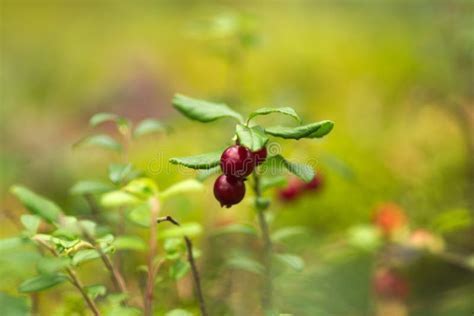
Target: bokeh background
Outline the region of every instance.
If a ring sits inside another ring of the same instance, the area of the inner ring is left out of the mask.
[[[135,122],[148,117],[157,118],[172,127],[168,133],[145,137],[131,145],[130,160],[164,187],[195,174],[168,164],[169,157],[197,154],[222,148],[233,136],[232,122],[224,120],[204,125],[186,120],[171,107],[172,95],[177,92],[199,98],[226,102],[244,114],[260,106],[293,106],[306,122],[329,119],[337,123],[332,133],[322,140],[278,141],[285,156],[298,161],[312,160],[324,179],[320,189],[288,202],[280,201],[277,191],[267,194],[274,199],[272,229],[290,226],[304,226],[307,233],[289,238],[279,246],[302,257],[306,265],[301,272],[283,268],[276,280],[275,296],[281,312],[297,315],[468,315],[474,313],[473,236],[472,216],[474,199],[474,5],[472,1],[314,1],[212,2],[3,1],[1,5],[1,150],[0,165],[1,238],[18,234],[18,218],[24,211],[7,189],[18,182],[58,202],[68,214],[87,216],[89,211],[82,198],[69,195],[69,188],[80,179],[107,179],[107,164],[121,161],[121,156],[100,149],[72,148],[73,144],[91,131],[87,121],[94,112],[111,112],[126,116]],[[228,254],[259,247],[247,236],[216,236],[211,232],[226,224],[255,222],[250,200],[230,209],[221,209],[212,196],[212,181],[206,181],[206,192],[173,199],[163,207],[182,221],[199,221],[206,231],[196,242],[202,253],[199,262],[213,315],[258,315],[258,279],[250,272],[227,269],[224,263]],[[33,249],[2,249],[0,260],[1,309],[13,304],[29,306],[31,300],[15,290],[20,281],[34,274]],[[197,314],[189,278],[177,285],[158,286],[157,316],[180,306]],[[76,294],[65,286],[42,294],[40,315],[82,315]],[[404,214],[406,221],[394,247],[386,237],[374,236],[374,215],[385,207]],[[377,290],[377,276],[387,270],[394,271],[398,290]],[[430,236],[413,250],[413,233],[422,230]],[[85,279],[101,278],[90,264],[81,272]],[[132,272],[145,256],[132,252],[134,264],[124,267]],[[288,121],[272,116],[260,121],[274,124]],[[21,264],[14,261],[17,257],[32,258]],[[105,125],[104,131],[114,133],[113,127]],[[129,233],[146,234],[131,227]]]

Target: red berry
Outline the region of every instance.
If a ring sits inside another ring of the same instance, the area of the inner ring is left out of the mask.
[[[237,204],[244,198],[246,189],[244,182],[240,179],[235,178],[224,175],[220,175],[216,180],[214,186],[214,194],[215,198],[219,201],[222,207],[230,208],[232,205]]]
[[[281,201],[288,202],[293,200],[297,198],[300,194],[304,188],[305,183],[298,178],[291,178],[289,181],[287,186],[279,191],[278,194]]]
[[[226,149],[222,154],[220,163],[221,169],[225,175],[231,176],[235,178],[244,178],[249,175],[253,172],[255,166],[254,157],[251,151],[247,148],[243,146],[238,145],[234,145]]]
[[[267,156],[267,151],[266,147],[262,147],[260,150],[253,152],[254,157],[256,166],[261,164],[266,160]]]
[[[305,184],[305,189],[309,191],[315,191],[319,189],[320,189],[323,183],[323,179],[321,175],[319,174],[318,174],[314,176],[314,177],[311,181]]]
[[[373,283],[373,287],[377,295],[381,297],[399,299],[403,300],[408,296],[409,290],[409,286],[407,281],[400,275],[393,270],[385,269],[381,269],[375,273],[375,277]]]
[[[390,236],[390,235],[406,225],[407,221],[405,213],[400,206],[394,203],[385,203],[378,206],[374,217],[374,221],[375,225],[379,227],[386,236]]]

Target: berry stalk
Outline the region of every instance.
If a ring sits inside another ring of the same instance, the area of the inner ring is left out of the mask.
[[[260,177],[256,170],[253,173],[254,184],[253,188],[255,195],[255,207],[257,212],[260,229],[262,234],[263,246],[263,263],[265,267],[262,294],[262,306],[265,313],[273,310],[273,293],[272,270],[272,244],[268,224],[265,215],[265,211],[266,207],[262,207],[258,202],[262,197],[262,194],[260,184]]]

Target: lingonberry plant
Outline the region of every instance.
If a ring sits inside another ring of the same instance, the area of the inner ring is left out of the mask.
[[[275,310],[273,304],[273,287],[272,283],[273,275],[272,267],[273,253],[272,239],[266,215],[271,200],[263,196],[265,190],[280,182],[272,170],[285,168],[306,183],[312,183],[315,178],[314,168],[306,164],[290,162],[279,154],[269,154],[266,147],[270,137],[299,140],[305,138],[313,139],[322,137],[328,134],[333,128],[333,122],[328,120],[303,125],[300,118],[293,108],[287,107],[264,107],[253,112],[244,120],[243,116],[225,104],[200,100],[177,94],[172,101],[174,107],[185,116],[190,119],[205,123],[209,123],[222,118],[231,118],[237,122],[234,132],[229,135],[234,144],[223,151],[170,159],[171,163],[185,166],[193,169],[204,170],[206,175],[214,173],[223,173],[215,180],[214,189],[214,195],[221,206],[230,207],[242,201],[246,193],[245,183],[249,182],[252,174],[251,185],[254,195],[254,204],[263,240],[263,275],[264,279],[262,291],[262,307],[265,313],[273,314]],[[274,126],[264,127],[253,122],[259,116],[272,114],[277,113],[292,117],[299,124],[295,126]],[[279,258],[294,265],[293,256],[280,254]],[[254,270],[259,271],[259,264]]]
[[[121,137],[121,142],[107,134],[94,134],[81,139],[75,146],[96,146],[121,153],[123,162],[110,164],[108,174],[110,181],[84,180],[77,183],[70,190],[71,194],[83,197],[89,205],[90,213],[86,218],[78,218],[48,199],[37,194],[22,186],[12,186],[11,191],[32,214],[22,215],[21,221],[25,228],[21,237],[22,241],[36,245],[42,257],[37,263],[38,275],[24,281],[19,287],[21,293],[34,293],[51,288],[61,283],[68,281],[76,288],[94,315],[136,315],[143,314],[149,316],[154,313],[155,287],[159,270],[168,266],[170,279],[176,281],[183,277],[191,270],[202,316],[207,314],[195,260],[196,252],[190,238],[199,234],[203,230],[198,223],[187,223],[180,225],[172,216],[162,216],[162,204],[172,197],[186,192],[200,190],[203,184],[193,179],[180,182],[164,190],[160,190],[154,180],[135,168],[129,160],[129,153],[133,140],[147,134],[165,131],[165,126],[157,120],[146,119],[133,128],[131,121],[123,117],[109,113],[98,113],[91,118],[90,123],[93,128],[108,122],[115,124]],[[77,272],[87,261],[100,259],[110,275],[112,289],[106,284],[84,284]],[[147,263],[137,267],[138,277],[123,274],[126,258],[120,254],[124,251],[135,251],[147,253]],[[149,230],[148,246],[137,234],[131,234],[130,224]],[[173,223],[175,227],[157,230],[157,225],[163,222]],[[158,254],[158,242],[163,242],[164,254]],[[142,291],[142,301],[136,291],[137,287]]]

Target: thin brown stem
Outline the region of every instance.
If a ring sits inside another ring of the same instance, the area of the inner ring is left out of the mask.
[[[147,281],[144,299],[144,312],[145,316],[151,316],[153,311],[154,286],[155,276],[155,270],[156,272],[154,261],[156,255],[157,245],[157,223],[156,218],[158,217],[160,209],[160,204],[158,198],[153,198],[149,200],[151,205],[150,224],[149,251],[148,260],[148,268]]]
[[[265,269],[263,284],[262,297],[262,306],[265,312],[273,311],[273,293],[272,270],[272,250],[273,246],[271,241],[269,229],[267,221],[265,215],[265,207],[259,206],[259,201],[262,197],[262,194],[260,184],[260,178],[258,174],[254,171],[253,175],[254,181],[254,187],[253,187],[256,198],[255,207],[257,211],[258,219],[259,224],[262,235],[263,245],[263,262]]]
[[[85,301],[95,316],[99,316],[101,315],[95,303],[88,295],[82,283],[78,277],[76,273],[72,268],[68,267],[66,271],[69,276],[69,281],[76,287],[83,297]],[[53,256],[58,257],[59,257],[59,255],[54,248],[50,247],[46,242],[38,238],[34,240],[39,243],[43,247],[51,252]]]
[[[185,242],[187,253],[187,258],[190,265],[195,287],[196,295],[198,300],[201,313],[202,316],[207,316],[208,314],[202,289],[200,275],[196,263],[194,259],[192,241],[186,236],[183,237]],[[170,216],[166,216],[157,219],[156,222],[161,223],[167,221],[177,226],[180,226],[179,222]]]

